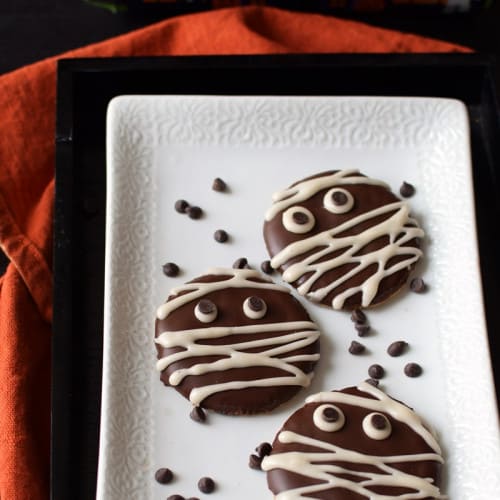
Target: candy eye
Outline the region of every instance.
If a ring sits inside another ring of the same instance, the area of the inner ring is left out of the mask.
[[[252,319],[259,319],[265,316],[267,310],[267,306],[265,302],[260,298],[256,296],[250,296],[245,300],[243,304],[243,308],[244,314],[248,317]]]
[[[204,323],[208,323],[212,322],[216,319],[218,312],[216,305],[212,301],[205,299],[201,299],[198,303],[195,308],[194,312],[197,319]]]
[[[296,206],[288,209],[283,213],[282,220],[284,227],[289,231],[293,233],[301,234],[305,233],[309,231],[314,227],[315,223],[315,219],[313,214],[307,209],[303,207]]]
[[[383,440],[389,437],[392,431],[392,426],[387,417],[380,413],[370,413],[363,419],[362,426],[364,431],[367,436],[373,439],[378,440]]]
[[[337,406],[330,404],[323,404],[314,410],[313,418],[314,424],[321,430],[327,432],[335,432],[341,429],[345,423],[345,417],[342,411]]]
[[[323,204],[326,209],[331,212],[337,214],[341,214],[345,213],[349,211],[353,208],[354,204],[354,199],[351,193],[345,189],[337,188],[333,188],[328,191],[325,195],[323,199]]]

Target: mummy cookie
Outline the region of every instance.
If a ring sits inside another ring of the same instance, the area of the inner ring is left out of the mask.
[[[263,459],[261,466],[267,473],[268,486],[278,500],[293,500],[307,498],[328,500],[379,499],[401,498],[410,499],[441,499],[446,497],[441,494],[439,485],[441,467],[443,463],[440,447],[435,437],[414,411],[371,385],[364,382],[358,386],[336,391],[319,393],[308,398],[305,405],[291,416],[275,438],[271,454]]]
[[[366,308],[383,302],[404,286],[415,263],[422,255],[418,240],[425,235],[414,219],[410,217],[408,205],[396,197],[385,183],[365,176],[355,170],[325,172],[305,179],[273,195],[273,204],[266,213],[264,227],[264,237],[273,268],[281,272],[284,280],[297,288],[298,292],[312,301],[338,309]]]
[[[313,368],[319,357],[319,331],[299,302],[292,296],[287,288],[276,284],[255,270],[216,268],[208,270],[207,274],[173,290],[165,303],[158,308],[156,324],[157,369],[161,372],[161,380],[176,389],[194,405],[221,413],[235,415],[269,411],[292,397],[302,387],[309,386],[313,373]]]

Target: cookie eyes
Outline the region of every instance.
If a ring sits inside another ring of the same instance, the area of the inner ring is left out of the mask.
[[[323,199],[323,204],[326,209],[330,212],[336,214],[341,214],[346,213],[352,209],[354,205],[354,199],[351,193],[345,189],[337,188],[331,188],[325,195]]]
[[[306,208],[298,206],[294,206],[285,211],[282,216],[282,221],[285,228],[290,232],[298,234],[302,234],[311,230],[315,224],[315,219],[313,214]]]
[[[217,307],[212,301],[205,299],[201,299],[197,304],[194,311],[196,317],[200,322],[207,323],[213,322],[216,318],[218,313]]]
[[[335,432],[341,429],[345,423],[345,417],[341,409],[334,405],[330,404],[323,404],[314,410],[313,418],[314,424],[321,430],[327,432]]]
[[[367,436],[375,440],[383,440],[389,437],[392,431],[392,426],[387,417],[380,413],[370,413],[363,419],[362,426],[364,431]]]
[[[248,318],[255,319],[259,319],[265,316],[267,310],[267,306],[264,300],[256,296],[250,296],[244,301],[243,305],[243,309],[244,313]]]

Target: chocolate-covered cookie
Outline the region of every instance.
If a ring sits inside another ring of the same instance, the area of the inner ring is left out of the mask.
[[[291,416],[276,436],[270,455],[263,458],[261,466],[267,473],[268,486],[277,498],[296,499],[309,498],[332,500],[407,498],[435,499],[446,498],[440,494],[440,473],[443,462],[440,447],[432,433],[412,409],[388,396],[368,383],[364,382],[358,386],[336,391],[319,393],[308,398],[305,405]]]
[[[157,369],[161,372],[161,380],[167,385],[173,386],[194,405],[231,415],[248,414],[269,411],[290,398],[302,387],[309,385],[313,368],[319,357],[319,331],[305,310],[286,287],[275,284],[267,277],[252,269],[213,268],[205,275],[173,290],[165,303],[158,308],[156,324]]]
[[[383,302],[403,287],[414,264],[422,255],[418,241],[424,234],[415,220],[410,217],[408,205],[393,194],[385,183],[365,176],[355,170],[325,172],[298,182],[273,196],[273,204],[265,216],[264,237],[273,267],[281,272],[285,281],[296,287],[300,294],[315,302],[339,309],[366,308]]]

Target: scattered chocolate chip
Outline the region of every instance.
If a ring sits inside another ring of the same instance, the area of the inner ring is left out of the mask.
[[[348,201],[348,197],[347,196],[344,192],[340,191],[335,191],[332,195],[332,200],[334,204],[334,205],[339,206],[345,205]]]
[[[190,413],[190,418],[194,421],[201,423],[206,421],[206,415],[204,411],[201,407],[195,405]]]
[[[367,322],[367,318],[365,314],[362,310],[358,309],[356,309],[352,311],[351,316],[351,321],[352,321],[357,324],[364,324]]]
[[[365,346],[362,344],[356,341],[352,341],[350,345],[348,350],[350,354],[357,355],[363,353],[365,350]]]
[[[421,278],[415,278],[411,280],[410,284],[410,288],[413,292],[418,293],[423,293],[426,289],[427,288],[425,283],[423,279]]]
[[[184,500],[186,499],[182,496],[177,494],[175,494],[168,497],[167,496],[167,500]]]
[[[369,325],[362,323],[356,323],[355,326],[358,336],[363,337],[367,335],[370,332],[371,328]]]
[[[176,211],[179,213],[186,213],[186,212],[190,205],[189,204],[186,200],[181,199],[176,201],[174,206]]]
[[[273,266],[272,268],[271,263],[269,260],[265,260],[261,263],[261,267],[260,265],[262,271],[267,274],[272,274],[274,271]]]
[[[325,421],[328,422],[336,422],[338,421],[340,416],[338,411],[334,408],[330,407],[328,407],[323,410],[322,415]]]
[[[201,208],[197,206],[189,206],[186,210],[187,215],[192,219],[198,219],[202,217],[203,212]]]
[[[400,188],[400,195],[406,198],[413,196],[415,193],[415,188],[412,184],[405,182],[403,182]]]
[[[265,306],[264,301],[260,298],[256,296],[250,296],[248,300],[248,305],[249,309],[253,311],[258,312],[263,310]]]
[[[167,276],[170,277],[176,277],[179,273],[179,268],[177,264],[170,262],[168,262],[162,266],[163,273]]]
[[[369,376],[372,378],[376,379],[380,379],[384,376],[385,372],[384,368],[380,365],[378,364],[374,364],[369,367],[368,372]]]
[[[209,314],[215,311],[217,309],[216,308],[215,304],[211,301],[207,299],[201,299],[198,303],[197,305],[200,312],[204,314]]]
[[[292,218],[295,223],[300,225],[304,225],[305,224],[309,221],[309,217],[306,213],[300,212],[297,211],[292,214]]]
[[[248,262],[246,258],[244,257],[240,257],[242,258],[238,258],[233,264],[232,267],[235,269],[241,269],[248,268]]]
[[[372,378],[369,378],[365,380],[365,382],[375,387],[378,387],[379,385],[379,381]]]
[[[266,456],[270,454],[272,450],[272,448],[271,444],[267,442],[263,442],[255,448],[255,450],[260,458]]]
[[[405,375],[412,378],[420,376],[422,373],[422,368],[419,364],[415,363],[409,363],[405,365],[404,370]]]
[[[395,357],[402,355],[406,349],[408,345],[408,343],[404,341],[396,341],[392,343],[391,343],[387,349],[387,352],[390,356]]]
[[[171,470],[167,468],[161,468],[156,471],[155,476],[156,481],[161,484],[167,484],[171,482],[173,478],[173,474]]]
[[[388,423],[386,417],[380,414],[374,413],[371,418],[371,423],[374,428],[380,430],[382,430],[386,428]]]
[[[195,497],[190,497],[186,500],[199,500],[199,498]]]
[[[225,182],[220,178],[215,178],[213,181],[212,185],[212,189],[215,191],[222,192],[226,190],[227,188],[227,186]]]
[[[202,477],[198,482],[198,487],[201,492],[206,493],[212,493],[215,489],[215,482],[209,477]]]
[[[214,232],[214,239],[218,242],[223,243],[227,241],[229,236],[228,237],[228,233],[224,230],[220,229]]]
[[[251,454],[249,458],[248,464],[251,469],[257,470],[261,470],[261,465],[263,458],[258,456],[254,454]]]

